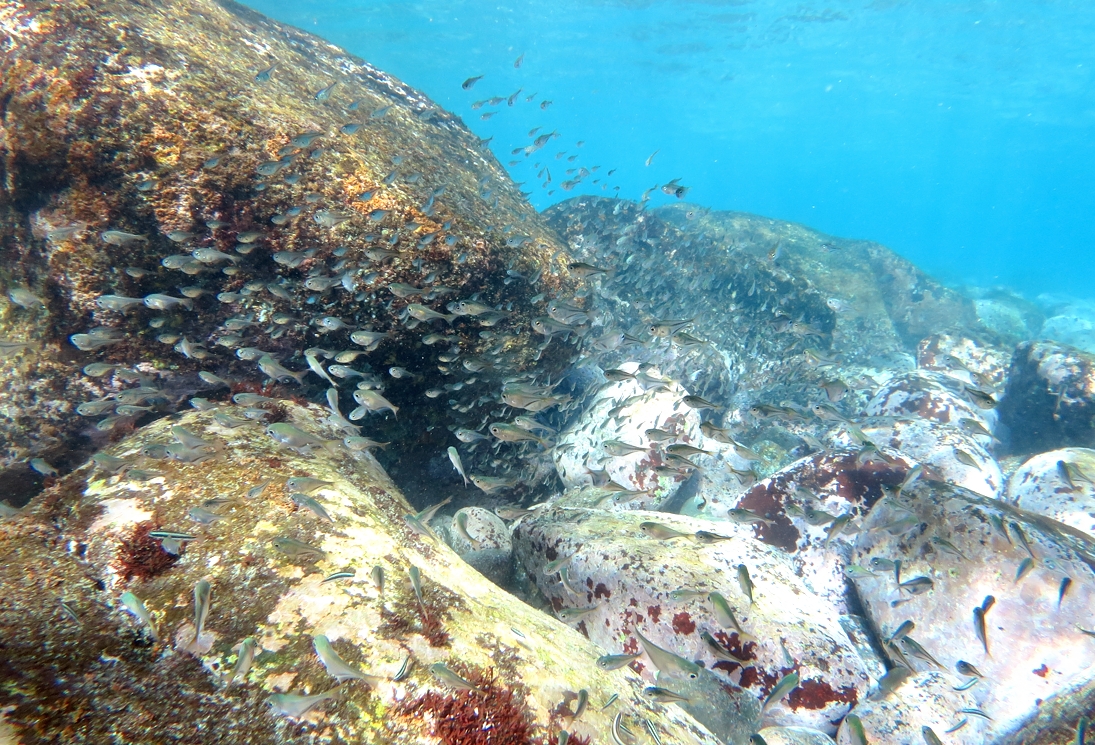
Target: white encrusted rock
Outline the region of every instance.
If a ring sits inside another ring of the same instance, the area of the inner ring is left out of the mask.
[[[797,574],[811,591],[821,596],[842,613],[847,612],[845,569],[856,527],[871,505],[884,495],[883,488],[897,488],[911,464],[894,456],[890,462],[882,459],[859,459],[857,453],[847,450],[830,450],[809,455],[772,474],[729,503],[713,499],[704,506],[701,516],[724,521],[717,530],[757,539],[787,553]],[[742,525],[741,520],[754,518],[736,511],[746,510],[766,521]],[[852,520],[842,527],[833,523],[850,515]]]
[[[974,434],[953,426],[942,425],[928,419],[905,418],[886,420],[873,420],[863,424],[862,430],[878,447],[898,451],[910,460],[931,468],[939,479],[955,484],[987,497],[997,497],[1003,485],[1003,475],[997,462],[986,448],[991,441],[988,436]]]
[[[916,417],[958,427],[963,419],[973,419],[990,431],[995,423],[995,413],[990,409],[983,409],[973,403],[973,394],[966,390],[967,386],[946,373],[923,370],[918,370],[895,376],[879,389],[868,404],[865,412],[866,416],[889,417]]]
[[[854,558],[857,565],[876,572],[853,580],[862,603],[881,640],[888,640],[906,620],[916,625],[908,635],[932,660],[901,642],[900,651],[917,672],[936,669],[933,661],[952,674],[960,660],[974,666],[985,678],[969,691],[978,708],[994,718],[986,726],[984,742],[1014,731],[1047,701],[1090,682],[1095,664],[1095,642],[1080,629],[1090,630],[1095,609],[1095,546],[1089,536],[1057,522],[943,483],[920,481],[899,496],[890,496],[875,504],[857,537]],[[980,636],[979,614],[984,616],[984,637]]]
[[[1065,448],[1036,455],[1024,462],[1009,479],[1004,500],[1018,508],[1047,516],[1095,537],[1095,486],[1090,479],[1095,479],[1095,450],[1083,448]]]
[[[707,543],[694,539],[696,531],[719,531],[719,525],[704,520],[651,512],[614,513],[601,510],[554,507],[525,519],[514,531],[516,553],[562,618],[576,609],[589,611],[569,621],[610,654],[641,652],[636,630],[658,645],[714,671],[726,681],[763,699],[782,676],[797,670],[802,683],[780,702],[768,708],[766,724],[807,726],[833,733],[835,722],[864,695],[869,685],[867,668],[840,623],[837,610],[805,587],[789,558],[781,550],[744,536]],[[721,623],[708,596],[710,592],[722,594],[747,637]],[[687,536],[665,539],[653,538],[639,526],[648,520],[684,532]],[[707,632],[739,659],[719,659],[701,635]],[[738,565],[745,565],[754,588],[751,603],[738,578]],[[557,570],[546,576],[544,566],[567,556],[565,585]],[[643,656],[632,667],[650,679],[652,662]],[[693,596],[672,595],[676,591],[694,591]]]
[[[757,733],[767,745],[833,745],[834,741],[828,734],[811,728],[797,727],[766,727]]]
[[[932,670],[910,677],[892,693],[876,700],[867,700],[857,705],[852,712],[862,723],[866,741],[872,745],[924,745],[931,742],[925,735],[923,728],[928,727],[943,742],[953,745],[983,745],[989,741],[986,736],[989,726],[984,718],[968,713],[960,713],[962,709],[976,709],[977,705],[970,693],[955,691],[961,680],[951,675]],[[837,736],[837,745],[857,745],[857,741],[852,739],[849,723],[843,722]],[[957,730],[949,731],[963,719],[967,722]]]
[[[458,510],[451,519],[451,523],[448,530],[452,547],[459,554],[483,550],[501,550],[507,552],[512,551],[512,542],[509,530],[503,521],[493,513],[482,507],[471,506]],[[457,519],[462,514],[467,516],[465,525],[467,537],[461,533],[457,525]],[[469,542],[469,536],[474,543]]]

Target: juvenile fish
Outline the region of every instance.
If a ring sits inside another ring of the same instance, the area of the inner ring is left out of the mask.
[[[466,474],[459,454],[455,447],[451,446],[447,448],[447,453],[454,468],[463,479],[465,488],[467,487],[468,482],[468,478]]]
[[[747,525],[759,523],[770,524],[774,522],[766,518],[751,510],[740,508],[734,508],[727,511],[727,517],[735,523]]]
[[[408,570],[411,585],[420,606],[425,616],[425,607],[424,603],[420,570],[416,566],[411,565]]]
[[[737,633],[742,643],[749,641],[755,640],[755,638],[743,630],[727,600],[719,593],[713,592],[708,595],[709,600],[712,604],[716,619],[720,625]]]
[[[416,515],[409,513],[405,513],[403,518],[408,527],[415,533],[431,541],[437,541],[436,537],[424,521],[420,520]]]
[[[328,638],[324,635],[318,635],[313,637],[314,650],[329,674],[341,683],[346,680],[361,680],[374,686],[383,679],[379,677],[368,675],[348,663],[339,656],[332,647]]]
[[[641,657],[641,653],[629,654],[607,655],[602,656],[597,659],[596,664],[602,669],[607,671],[619,669],[628,665],[633,661]]]
[[[737,568],[737,580],[743,592],[749,599],[751,606],[754,602],[753,594],[755,587],[750,577],[748,569],[744,564],[739,564]]]
[[[289,693],[274,694],[268,697],[267,702],[277,713],[294,718],[301,718],[318,705],[324,701],[341,698],[340,689],[336,687],[325,692],[309,696]]]
[[[510,479],[470,474],[468,479],[479,489],[487,493],[493,493],[497,491],[511,489],[517,486],[518,482],[514,479]]]
[[[973,610],[973,618],[975,635],[982,644],[985,651],[986,655],[990,654],[987,639],[987,635],[985,619],[985,612],[984,608],[979,606]]]
[[[853,714],[848,714],[843,721],[846,727],[851,745],[869,745],[862,722],[858,716]]]
[[[691,701],[688,697],[674,692],[665,688],[654,686],[649,686],[644,689],[643,693],[658,703],[681,703]]]
[[[896,690],[912,675],[912,671],[906,667],[899,666],[892,669],[885,674],[878,682],[878,690],[867,698],[876,701],[884,698]]]
[[[135,595],[131,592],[127,591],[120,596],[120,600],[124,606],[144,624],[148,629],[153,641],[158,641],[158,635],[151,615],[142,601]]]
[[[761,708],[762,712],[767,710],[771,706],[779,702],[795,688],[799,685],[800,677],[796,671],[782,677],[766,698],[763,703]]]
[[[321,504],[315,499],[303,493],[294,493],[290,495],[290,500],[298,506],[308,510],[321,519],[333,524],[334,520]]]
[[[556,614],[559,619],[565,622],[569,622],[578,620],[598,610],[600,606],[592,606],[588,607],[564,608],[559,610]]]
[[[660,540],[665,540],[682,537],[692,537],[692,534],[686,531],[679,531],[668,526],[657,522],[646,521],[639,524],[640,529],[650,537]]]
[[[196,583],[194,590],[195,613],[194,617],[195,633],[194,639],[195,643],[201,635],[211,607],[211,585],[207,580],[203,579]]]
[[[256,640],[252,637],[248,637],[241,642],[237,653],[237,661],[234,667],[226,681],[226,685],[230,686],[238,679],[242,681],[246,679],[246,676],[250,669],[256,654]]]
[[[119,246],[125,246],[135,242],[148,242],[148,238],[142,235],[134,234],[116,230],[109,230],[101,233],[100,236],[103,241],[109,244]]]
[[[440,682],[448,687],[458,690],[467,691],[473,691],[479,693],[484,693],[484,691],[459,675],[448,667],[444,662],[438,662],[433,664],[428,668],[431,674]]]
[[[314,446],[324,448],[331,452],[336,453],[341,442],[337,440],[324,440],[301,430],[290,424],[283,422],[279,422],[267,426],[266,434],[279,443],[287,447],[298,450]]]
[[[272,539],[271,544],[279,551],[294,559],[302,558],[309,559],[318,559],[323,558],[327,555],[320,549],[287,536],[279,536]]]
[[[699,674],[700,666],[694,662],[690,661],[658,646],[643,636],[637,629],[633,631],[639,640],[645,652],[653,664],[660,672],[670,676],[696,678]]]

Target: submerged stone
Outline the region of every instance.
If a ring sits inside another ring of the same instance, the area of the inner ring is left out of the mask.
[[[553,741],[563,726],[575,736],[601,738],[617,714],[651,723],[667,741],[712,745],[718,742],[680,708],[655,706],[644,696],[642,680],[596,667],[599,649],[571,629],[496,588],[441,542],[412,532],[403,517],[411,508],[370,454],[317,448],[306,455],[278,444],[256,425],[225,429],[209,410],[151,424],[112,447],[109,453],[139,467],[149,462],[148,449],[171,440],[178,426],[218,448],[215,456],[194,462],[158,461],[159,478],[141,482],[85,466],[54,484],[27,513],[0,522],[0,614],[8,647],[2,677],[7,720],[26,741],[161,742],[179,728],[201,727],[225,742],[311,743],[324,731],[329,742],[422,742],[454,736],[447,727],[495,730],[513,745]],[[334,433],[320,408],[283,402],[287,422],[322,441]],[[318,482],[311,494],[333,518],[331,523],[295,506],[285,482],[292,478]],[[591,704],[581,718],[563,725],[553,714],[566,693],[587,689]],[[460,691],[439,683],[428,669],[441,662],[477,689]],[[195,584],[209,582],[201,635],[195,644]],[[201,504],[222,519],[195,525],[186,515]],[[253,660],[238,673],[245,642],[254,650]],[[176,557],[164,552],[166,540],[183,541]],[[332,697],[335,675],[349,676]],[[146,609],[147,623],[134,615],[134,607]],[[600,709],[616,693],[616,704]],[[285,716],[299,721],[287,729]]]

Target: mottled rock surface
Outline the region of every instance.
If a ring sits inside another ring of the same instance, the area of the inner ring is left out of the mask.
[[[1018,508],[1046,516],[1095,537],[1095,478],[1095,451],[1081,448],[1069,448],[1039,454],[1025,461],[1009,478],[1004,499]]]
[[[860,718],[868,742],[883,745],[920,745],[928,741],[923,732],[923,727],[930,727],[937,737],[955,745],[976,745],[987,742],[988,724],[979,716],[959,713],[961,709],[976,708],[976,701],[969,691],[959,692],[952,690],[962,681],[953,675],[936,671],[929,671],[912,676],[889,695],[857,705],[853,713]],[[841,728],[837,738],[838,745],[856,745],[852,737],[846,723]],[[954,732],[947,732],[964,718],[967,723]]]
[[[909,619],[916,625],[908,635],[931,656],[930,660],[899,644],[907,661],[917,672],[929,672],[938,666],[952,676],[960,660],[973,665],[985,678],[967,692],[992,719],[983,725],[983,741],[1012,734],[1055,698],[1071,701],[1073,707],[1091,705],[1090,693],[1077,693],[1090,683],[1095,647],[1086,633],[1095,607],[1095,545],[1089,536],[1063,524],[943,483],[920,481],[897,496],[889,496],[875,505],[859,534],[853,558],[858,565],[875,569],[875,575],[855,578],[856,590],[881,640],[890,639],[901,624]],[[915,517],[901,530],[880,529],[910,512]],[[984,636],[980,634],[975,609],[984,616]],[[901,561],[899,586],[892,561]],[[898,659],[891,648],[886,650],[894,661]]]
[[[999,408],[1000,419],[1010,430],[1009,450],[1016,453],[1042,452],[1063,447],[1095,447],[1095,355],[1053,342],[1029,341],[1018,345],[1012,358],[1005,394]]]
[[[0,619],[3,625],[0,705],[24,742],[104,743],[120,737],[129,742],[185,741],[200,726],[214,742],[435,742],[480,742],[467,734],[489,726],[505,743],[552,743],[559,728],[600,739],[618,712],[633,730],[648,719],[666,741],[715,744],[715,740],[677,707],[651,707],[637,677],[597,669],[598,648],[572,630],[504,593],[473,570],[443,544],[414,533],[402,517],[410,507],[372,457],[313,447],[307,455],[278,445],[256,424],[228,430],[215,424],[211,412],[193,413],[143,428],[105,453],[130,462],[112,474],[85,466],[51,486],[28,513],[0,523]],[[266,703],[272,692],[318,693],[336,685],[313,651],[313,635],[326,635],[342,660],[377,679],[343,681],[339,697],[296,719],[277,713]],[[189,464],[143,456],[174,440],[170,428],[177,424],[210,443],[212,456]],[[318,421],[319,407],[284,404],[285,418],[313,436],[329,438],[334,431]],[[330,522],[288,498],[287,478],[319,478],[321,485],[304,485],[334,521]],[[461,692],[439,685],[427,667],[442,661],[488,693]],[[250,636],[259,650],[246,678],[225,685],[239,643]],[[212,585],[211,605],[202,634],[195,639],[193,587],[203,578]],[[564,696],[586,688],[592,704],[578,721],[566,719]],[[145,602],[159,639],[120,602],[127,590]],[[164,552],[153,530],[190,532],[178,557]],[[412,565],[421,573],[421,603],[408,580]],[[386,572],[382,591],[369,576],[376,565]],[[603,712],[600,707],[615,692],[620,700]],[[323,579],[336,571],[352,571],[350,578]],[[248,493],[261,481],[270,481],[260,493]]]
[[[615,272],[591,305],[634,323],[623,329],[642,336],[657,319],[696,319],[689,331],[700,343],[685,339],[666,350],[664,339],[645,348],[624,342],[602,354],[607,368],[629,359],[654,362],[666,374],[682,381],[696,379],[689,391],[720,404],[732,401],[743,409],[759,397],[773,403],[827,379],[827,372],[817,367],[826,358],[907,370],[913,366],[912,349],[924,336],[951,328],[960,335],[979,328],[970,301],[937,283],[892,252],[876,244],[833,238],[801,226],[742,213],[709,211],[689,205],[677,205],[645,211],[633,202],[578,196],[545,211],[546,222],[566,239],[573,255]]]
[[[578,608],[590,611],[571,621],[578,629],[610,654],[640,652],[641,646],[635,632],[689,660],[699,660],[727,682],[763,700],[782,676],[797,671],[802,682],[785,700],[768,708],[765,721],[771,724],[804,725],[832,732],[834,723],[866,693],[869,683],[866,667],[839,622],[837,609],[807,589],[783,551],[747,537],[732,537],[711,543],[699,543],[691,537],[697,530],[720,531],[720,523],[651,512],[623,512],[558,507],[545,509],[526,519],[514,530],[517,554],[558,613]],[[726,599],[745,634],[720,624],[710,600],[702,593],[718,592]],[[660,539],[649,536],[639,526],[649,520],[687,534],[680,538]],[[544,571],[546,565],[569,556],[566,584]],[[705,631],[731,652],[737,661],[717,658],[702,637]],[[737,578],[739,565],[745,565],[754,589],[752,603]],[[651,661],[644,657],[632,665],[645,676],[652,675]],[[674,591],[696,591],[700,596],[673,596]]]
[[[141,367],[167,392],[155,411],[136,417],[142,424],[201,387],[194,373],[206,369],[239,384],[264,386],[267,376],[232,352],[239,347],[259,347],[295,373],[308,369],[299,352],[309,347],[365,351],[348,338],[354,328],[390,334],[354,366],[382,374],[399,364],[420,376],[390,387],[386,396],[405,412],[400,418],[418,439],[430,424],[462,424],[448,398],[462,405],[480,395],[472,385],[463,393],[430,400],[422,392],[453,381],[440,373],[423,335],[449,326],[398,320],[408,304],[419,303],[446,314],[446,303],[472,296],[509,310],[486,341],[475,317],[456,318],[451,325],[465,358],[488,357],[492,364],[478,378],[487,381],[527,366],[539,354],[527,332],[530,317],[545,313],[527,298],[573,287],[559,242],[477,138],[456,118],[407,85],[315,36],[272,21],[229,0],[76,1],[63,3],[7,2],[0,20],[0,98],[2,102],[0,207],[0,339],[32,342],[32,350],[0,362],[5,401],[0,415],[0,467],[40,454],[66,472],[111,437],[72,412],[77,403],[114,392],[119,384],[112,374],[93,379],[78,375],[83,364],[98,361]],[[187,308],[112,310],[97,306],[99,295],[179,297],[183,285],[205,292]],[[67,337],[96,327],[113,329],[121,340],[94,351],[79,352]],[[29,289],[45,306],[24,309],[6,300],[10,289]],[[538,360],[544,369],[559,368],[569,354],[560,340]],[[423,469],[412,451],[391,459],[411,481]],[[329,384],[308,372],[305,395],[317,399]],[[422,288],[422,296],[396,297],[388,288],[394,282]],[[405,441],[397,422],[390,420],[384,440]],[[193,259],[197,249],[216,249],[228,258]],[[541,277],[536,290],[506,274]],[[335,318],[349,328],[316,326],[319,317]],[[105,231],[123,231],[139,237],[103,240]],[[372,258],[365,251],[395,250],[394,259]],[[160,264],[168,256],[182,257],[174,270]],[[345,412],[355,407],[346,390],[342,402]],[[196,347],[177,351],[183,339]]]

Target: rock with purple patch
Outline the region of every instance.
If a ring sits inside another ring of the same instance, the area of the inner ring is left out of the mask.
[[[1017,346],[1011,362],[1006,391],[999,408],[1000,419],[1010,430],[1010,450],[1016,453],[1036,453],[1064,447],[1095,447],[1095,355],[1064,345],[1046,341],[1029,341]]]
[[[957,337],[946,334],[933,334],[920,341],[917,351],[917,366],[924,370],[945,374],[965,384],[1001,389],[1005,381],[1010,357],[1010,348],[1006,351],[963,337]]]
[[[767,710],[766,724],[805,726],[833,733],[835,723],[869,688],[868,668],[842,627],[834,607],[810,591],[796,573],[795,565],[782,550],[747,537],[696,540],[697,530],[726,535],[721,523],[660,513],[634,511],[615,513],[599,510],[552,507],[526,518],[514,530],[515,553],[559,614],[611,654],[642,652],[636,631],[654,643],[689,660],[696,660],[728,682],[763,699],[783,676],[797,670],[802,682],[787,697]],[[632,667],[650,678],[651,660],[643,656]]]
[[[857,526],[871,506],[882,497],[884,488],[897,488],[911,464],[895,456],[889,462],[881,457],[861,458],[857,451],[829,450],[812,454],[791,464],[756,484],[732,503],[711,501],[705,507],[701,516],[714,520],[726,521],[727,525],[718,530],[757,539],[786,553],[799,576],[811,591],[821,596],[842,613],[847,612],[845,567]]]
[[[1047,516],[1095,537],[1095,450],[1080,448],[1066,448],[1036,455],[1024,462],[1009,478],[1004,501],[1025,510]]]
[[[853,582],[878,639],[891,640],[898,629],[903,631],[895,645],[884,649],[895,663],[900,661],[920,672],[963,669],[982,679],[969,690],[976,707],[993,718],[984,727],[984,743],[1013,732],[1044,706],[1086,685],[1086,706],[1095,705],[1094,685],[1095,647],[1088,633],[1095,608],[1095,545],[1088,535],[1038,514],[1026,512],[951,485],[921,480],[898,495],[886,497],[873,507],[855,544],[854,563],[864,569]]]
[[[896,375],[880,388],[868,404],[865,412],[867,416],[904,418],[915,417],[957,427],[963,419],[972,419],[991,432],[995,422],[995,414],[989,409],[982,408],[975,402],[976,392],[967,389],[976,387],[961,382],[945,373],[920,370]]]
[[[879,695],[858,704],[852,712],[862,724],[867,743],[874,745],[922,745],[933,742],[924,734],[923,727],[929,727],[938,738],[949,745],[983,745],[988,742],[989,723],[982,717],[961,711],[979,708],[971,691],[954,691],[963,681],[954,675],[937,671],[930,671],[911,676],[886,696]],[[838,745],[859,745],[863,741],[853,739],[849,722],[843,722],[836,738]],[[950,731],[964,719],[966,723],[956,730]]]
[[[992,440],[989,436],[965,430],[957,426],[943,425],[928,419],[905,418],[901,419],[876,419],[862,424],[862,430],[878,447],[899,452],[909,460],[930,468],[938,479],[959,485],[983,496],[994,497],[999,494],[1004,480],[999,465],[987,449]]]

